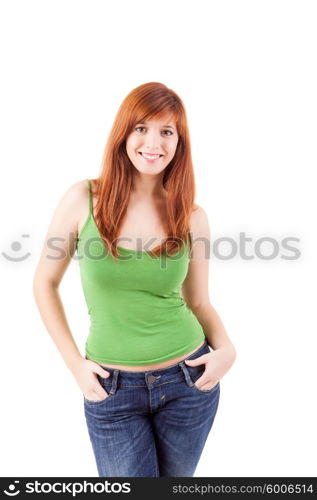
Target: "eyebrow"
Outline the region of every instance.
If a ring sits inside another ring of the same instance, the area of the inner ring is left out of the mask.
[[[169,125],[163,125],[163,127],[170,128],[174,129],[174,127]],[[138,122],[138,124],[142,125],[146,125],[148,123],[146,122]]]

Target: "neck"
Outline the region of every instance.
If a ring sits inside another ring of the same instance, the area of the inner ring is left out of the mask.
[[[156,175],[148,175],[138,172],[133,176],[132,191],[133,195],[143,200],[151,200],[161,198],[166,196],[166,191],[163,186],[163,180],[164,170],[160,174]]]

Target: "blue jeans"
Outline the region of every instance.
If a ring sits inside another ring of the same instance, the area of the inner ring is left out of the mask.
[[[220,392],[220,382],[209,390],[198,389],[194,382],[204,373],[205,363],[195,367],[186,366],[184,360],[167,368],[138,372],[134,372],[102,367],[111,374],[105,379],[97,375],[99,382],[109,395],[101,401],[93,402],[84,398],[85,417],[98,471],[99,477],[192,477],[194,473],[213,423],[218,407]],[[185,359],[193,359],[211,351],[205,338],[204,344]]]

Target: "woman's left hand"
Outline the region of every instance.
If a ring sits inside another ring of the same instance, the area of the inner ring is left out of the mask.
[[[185,360],[185,363],[191,366],[198,366],[205,363],[205,370],[202,376],[196,380],[195,384],[199,389],[206,390],[211,390],[218,382],[230,368],[234,360],[232,349],[225,347],[220,348],[212,351],[197,358],[190,360]]]

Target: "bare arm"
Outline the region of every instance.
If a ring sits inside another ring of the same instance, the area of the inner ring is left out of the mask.
[[[97,379],[96,373],[105,379],[109,376],[109,372],[105,370],[95,362],[84,358],[79,351],[69,327],[58,289],[63,276],[75,251],[78,232],[78,213],[81,200],[86,200],[87,212],[88,216],[88,190],[86,181],[80,181],[69,188],[60,201],[55,211],[46,235],[42,251],[35,273],[33,281],[33,293],[42,319],[51,337],[64,360],[66,365],[74,376],[84,396],[90,401],[101,401],[109,396]]]
[[[84,188],[82,180],[69,188],[60,201],[55,211],[46,235],[42,251],[35,273],[33,281],[33,291],[36,303],[43,321],[51,337],[63,358],[68,368],[73,371],[82,357],[76,345],[69,327],[58,289],[59,285],[75,251],[78,225],[78,210],[80,197]]]
[[[186,303],[195,315],[202,326],[204,332],[209,344],[213,350],[218,350],[223,352],[227,369],[229,369],[235,360],[236,352],[234,347],[217,312],[211,304],[209,298],[208,281],[210,250],[210,233],[208,219],[206,212],[199,206],[198,209],[193,212],[191,222],[191,231],[193,238],[193,252],[189,267],[188,273],[182,287],[182,294]]]

